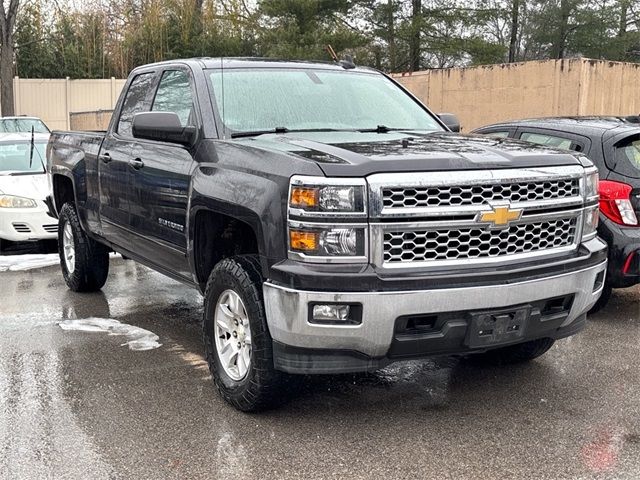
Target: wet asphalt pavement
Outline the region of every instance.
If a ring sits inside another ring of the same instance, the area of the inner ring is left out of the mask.
[[[549,353],[530,364],[511,367],[478,367],[450,358],[395,364],[373,375],[301,378],[291,383],[280,408],[263,414],[243,414],[226,405],[216,394],[202,355],[200,326],[201,298],[196,292],[133,262],[112,258],[110,279],[101,294],[76,294],[67,290],[57,266],[0,274],[0,479],[205,478],[408,478],[459,479],[529,478],[640,479],[640,288],[616,291],[607,309],[592,318],[585,332],[557,343]],[[124,338],[103,333],[62,330],[59,321],[91,317],[110,318],[156,333],[162,346],[143,352],[129,349]]]

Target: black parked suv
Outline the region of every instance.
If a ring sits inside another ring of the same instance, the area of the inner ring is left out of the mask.
[[[581,152],[589,156],[598,168],[600,176],[600,203],[601,219],[597,234],[609,244],[609,259],[607,279],[604,292],[593,311],[603,308],[610,296],[612,288],[625,288],[640,283],[640,126],[638,117],[561,117],[555,118],[531,119],[494,124],[477,129],[473,133],[487,134],[493,137],[510,137],[550,147],[557,147]]]

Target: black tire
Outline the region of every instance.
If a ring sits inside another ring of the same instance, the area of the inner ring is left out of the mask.
[[[70,203],[65,203],[60,212],[58,230],[58,249],[63,276],[69,289],[76,292],[91,292],[100,290],[104,285],[107,279],[109,268],[109,256],[107,248],[90,239],[82,229],[74,205]],[[70,273],[64,257],[63,235],[67,223],[71,228],[75,253],[75,266]]]
[[[591,315],[596,313],[603,309],[608,303],[611,297],[612,293],[612,288],[610,284],[605,281],[605,284],[601,296],[591,309],[589,310],[588,315]]]
[[[468,356],[468,360],[480,364],[505,365],[521,363],[529,361],[541,356],[549,350],[556,341],[549,338],[544,338],[499,348],[480,354]]]
[[[246,412],[260,411],[275,405],[278,399],[283,375],[274,369],[271,337],[268,330],[262,292],[262,284],[263,280],[258,259],[253,255],[230,257],[221,261],[216,265],[211,273],[206,286],[204,303],[203,336],[207,361],[215,384],[220,394],[226,401],[237,409]],[[238,294],[244,304],[251,331],[251,355],[248,370],[244,378],[237,380],[232,379],[221,365],[217,351],[214,324],[214,317],[218,299],[226,290],[232,290]]]

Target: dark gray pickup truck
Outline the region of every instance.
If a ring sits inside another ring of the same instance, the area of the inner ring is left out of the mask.
[[[546,352],[556,339],[576,333],[584,326],[586,314],[601,294],[606,267],[606,246],[595,236],[598,216],[597,171],[585,156],[505,139],[459,135],[444,124],[452,118],[435,115],[387,75],[344,62],[333,64],[270,61],[253,59],[193,59],[146,65],[131,72],[106,133],[53,132],[48,147],[52,208],[58,217],[61,266],[67,285],[75,291],[100,290],[107,278],[111,249],[200,290],[204,296],[204,337],[206,356],[215,382],[223,397],[240,410],[258,410],[277,400],[284,373],[339,373],[375,370],[393,361],[435,355],[476,355],[504,363],[529,360]]]

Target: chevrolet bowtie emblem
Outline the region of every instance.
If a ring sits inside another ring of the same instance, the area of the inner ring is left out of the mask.
[[[492,206],[492,211],[481,212],[477,221],[483,223],[491,223],[490,228],[496,227],[501,228],[507,227],[509,223],[520,219],[522,214],[522,209],[512,209],[508,206]]]

